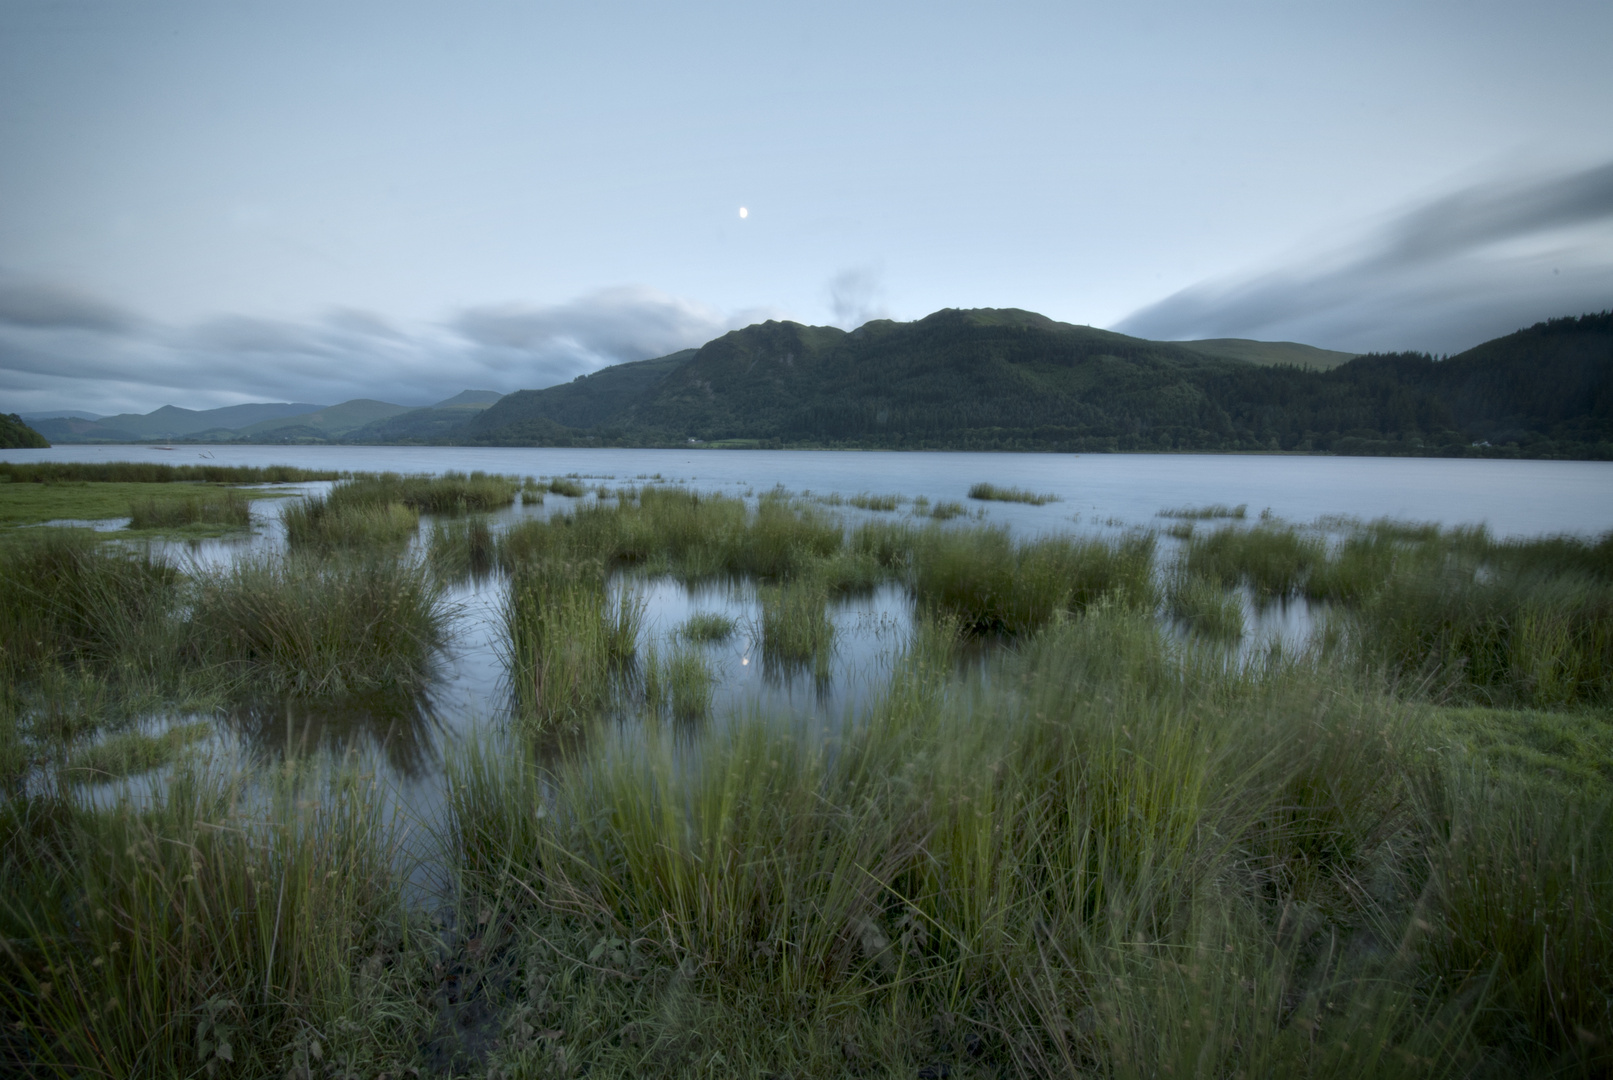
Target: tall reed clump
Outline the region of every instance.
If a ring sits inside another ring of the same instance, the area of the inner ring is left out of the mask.
[[[643,658],[643,687],[645,707],[650,716],[657,717],[669,714],[675,721],[688,722],[704,719],[710,714],[715,689],[716,677],[703,651],[696,647],[679,643],[664,657],[652,647]]]
[[[980,693],[960,693],[941,665],[910,655],[882,702],[830,743],[763,720],[714,731],[697,756],[679,753],[673,732],[609,734],[546,773],[471,746],[450,767],[451,829],[476,854],[462,878],[470,896],[504,898],[535,971],[578,971],[525,982],[533,1021],[562,1032],[564,1047],[506,1048],[499,1067],[527,1068],[557,1055],[590,1072],[720,1069],[737,1060],[753,1071],[835,1076],[849,1067],[896,1075],[1074,1075],[1099,1068],[1112,1075],[1442,1075],[1484,1058],[1529,1068],[1534,1027],[1506,1034],[1495,1048],[1473,1044],[1473,1018],[1491,1007],[1483,972],[1445,967],[1431,948],[1447,917],[1423,894],[1428,854],[1447,844],[1418,810],[1423,741],[1393,700],[1348,689],[1308,663],[1248,670],[1186,664],[1163,643],[1149,616],[1107,603],[1036,638]],[[618,1032],[625,1009],[633,1039],[589,1035],[609,1016]]]
[[[313,551],[350,550],[354,551],[395,550],[407,543],[419,529],[419,512],[400,503],[358,503],[315,497],[287,506],[282,516],[289,546],[294,550]]]
[[[643,599],[623,590],[612,604],[600,565],[541,562],[521,565],[511,575],[504,614],[507,631],[505,663],[518,719],[535,730],[580,722],[595,715],[610,702],[614,677],[633,656],[643,616]]]
[[[1439,572],[1397,572],[1358,606],[1361,647],[1367,659],[1405,678],[1430,680],[1437,690],[1483,701],[1550,706],[1613,701],[1613,585],[1573,571],[1557,573],[1452,565]]]
[[[395,503],[409,507],[419,513],[442,514],[459,514],[490,511],[511,505],[522,483],[518,478],[477,472],[472,473],[448,472],[440,474],[361,474],[332,488],[328,498],[334,506],[374,506]]]
[[[1193,630],[1213,639],[1236,642],[1244,633],[1243,608],[1239,596],[1220,583],[1179,569],[1169,577],[1165,589],[1166,606],[1172,616],[1183,621]]]
[[[1153,607],[1155,590],[1152,574],[1154,539],[1148,535],[1117,541],[1054,536],[1016,543],[1002,527],[982,527],[965,530],[929,529],[915,545],[913,583],[919,600],[958,619],[966,631],[1020,634],[1036,631],[1059,613],[1081,610],[1103,597],[1113,595],[1122,604],[1142,608]]]
[[[69,530],[38,530],[0,543],[0,678],[15,683],[36,678],[43,669],[59,666],[91,669],[100,674],[147,677],[168,669],[177,624],[172,617],[179,599],[180,574],[148,549],[130,551]]]
[[[1320,538],[1303,534],[1292,526],[1264,523],[1252,529],[1223,528],[1207,534],[1197,534],[1188,539],[1185,562],[1187,571],[1230,586],[1246,582],[1259,597],[1283,597],[1298,593],[1312,569],[1324,561],[1325,549]]]
[[[245,496],[237,490],[219,489],[180,500],[149,498],[131,503],[129,529],[172,528],[203,524],[245,527],[250,524],[250,506]]]
[[[827,611],[828,593],[821,581],[807,577],[794,579],[777,586],[764,586],[759,591],[761,610],[761,649],[765,662],[786,668],[810,663],[824,675],[834,646],[835,630]]]
[[[485,516],[476,515],[466,518],[437,522],[431,532],[427,548],[427,560],[434,570],[447,581],[460,581],[472,578],[479,579],[491,573],[497,563],[497,540]]]
[[[381,558],[314,559],[295,556],[243,558],[231,566],[199,576],[190,620],[190,654],[194,661],[240,689],[272,694],[333,695],[421,688],[432,678],[441,647],[445,644],[449,614],[440,586],[422,563]]]
[[[17,800],[0,807],[0,870],[8,884],[0,901],[0,1070],[17,1075],[208,1076],[317,1075],[327,1068],[368,1074],[410,1067],[427,1020],[417,998],[424,961],[403,902],[393,834],[370,779],[351,775],[334,778],[320,791],[271,777],[269,807],[261,816],[247,813],[238,783],[185,770],[142,800],[127,795],[108,809],[94,809],[66,800]]]

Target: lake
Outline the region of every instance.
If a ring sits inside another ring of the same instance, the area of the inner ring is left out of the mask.
[[[523,475],[585,475],[627,480],[655,476],[716,492],[782,486],[794,492],[895,494],[962,501],[971,483],[985,481],[1055,494],[1061,501],[1038,507],[1010,504],[985,504],[988,519],[1025,531],[1152,526],[1160,509],[1207,504],[1248,505],[1251,516],[1266,508],[1286,520],[1305,524],[1325,515],[1414,520],[1450,525],[1485,525],[1499,537],[1563,533],[1596,534],[1613,529],[1613,463],[1266,455],[1108,455],[345,446],[156,447],[141,446],[61,446],[43,450],[0,450],[0,460],[215,462],[228,465],[286,464],[308,468],[407,472],[482,471]]]

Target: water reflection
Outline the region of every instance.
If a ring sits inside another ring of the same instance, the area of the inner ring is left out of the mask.
[[[240,703],[227,709],[218,718],[218,727],[238,737],[247,749],[262,760],[303,759],[320,752],[343,758],[359,751],[377,754],[400,779],[417,780],[441,770],[440,739],[444,727],[431,693],[389,693],[317,700],[291,698]]]

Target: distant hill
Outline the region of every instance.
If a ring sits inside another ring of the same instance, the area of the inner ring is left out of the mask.
[[[80,410],[65,410],[29,412],[17,414],[25,422],[31,423],[35,421],[62,418],[67,418],[87,420],[95,420],[100,418],[101,414]]]
[[[1353,359],[1360,354],[1322,349],[1313,346],[1291,342],[1267,342],[1245,339],[1226,338],[1183,341],[1175,343],[1206,355],[1264,365],[1289,365],[1315,370],[1330,370]]]
[[[430,444],[444,441],[467,424],[469,420],[499,400],[502,395],[489,391],[465,391],[432,407],[411,410],[373,421],[343,434],[342,441],[360,443],[387,444]]]
[[[876,320],[852,332],[771,321],[728,333],[697,350],[609,368],[562,386],[510,394],[440,441],[492,445],[685,445],[692,442],[772,446],[1037,450],[1286,450],[1410,454],[1613,457],[1613,346],[1608,315],[1554,321],[1502,338],[1441,363],[1425,355],[1363,356],[1321,371],[1271,359],[1309,347],[1272,342],[1263,364],[1246,345],[1236,357],[1210,355],[1204,343],[1154,342],[1062,323],[1023,310],[945,310],[910,324]]]
[[[16,414],[0,414],[0,449],[47,448],[51,445],[40,433],[26,423]]]
[[[504,395],[494,391],[466,390],[450,398],[435,404],[430,408],[449,408],[463,406],[489,406]]]
[[[279,421],[319,410],[321,406],[305,403],[252,403],[209,410],[190,410],[172,406],[164,406],[147,414],[118,414],[88,421],[63,415],[38,421],[42,431],[56,442],[132,442],[145,440],[183,438],[218,429],[230,430],[265,421]]]
[[[310,438],[324,440],[338,437],[372,422],[410,411],[410,407],[368,399],[355,399],[284,420],[266,420],[241,427],[235,433],[236,441],[299,441]]]

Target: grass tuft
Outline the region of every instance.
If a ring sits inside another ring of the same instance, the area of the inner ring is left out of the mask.
[[[1043,505],[1060,500],[1057,495],[1049,494],[1041,494],[1014,487],[1001,487],[988,482],[981,482],[971,486],[968,492],[968,498],[979,500],[1014,502],[1036,505]]]

